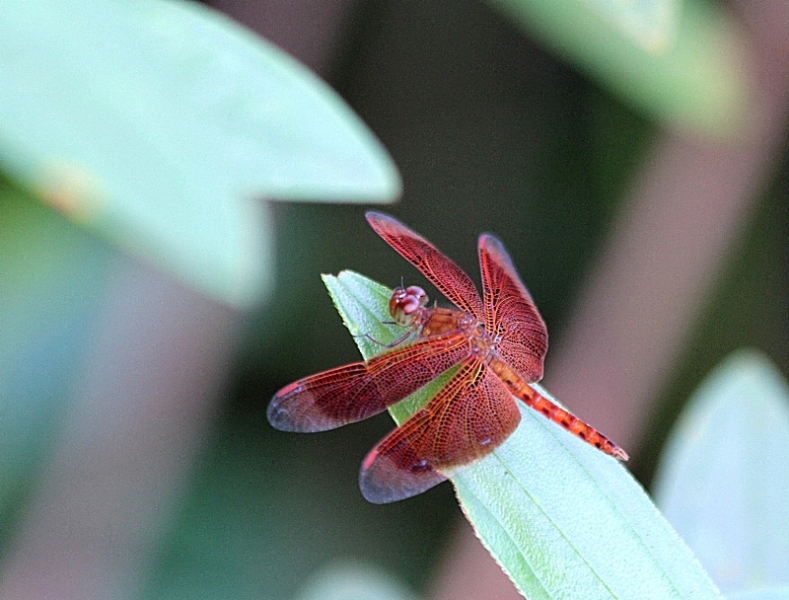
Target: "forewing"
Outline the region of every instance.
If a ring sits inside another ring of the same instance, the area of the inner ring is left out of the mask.
[[[387,215],[371,211],[366,214],[367,220],[376,232],[394,249],[421,272],[449,300],[456,306],[464,311],[472,314],[481,320],[483,316],[482,302],[472,281],[464,271],[429,242],[395,219]]]
[[[442,470],[470,463],[492,452],[514,431],[520,421],[520,414],[514,400],[497,376],[479,360],[469,359],[431,401],[381,441],[365,458],[360,473],[360,487],[366,499],[375,503],[387,503],[407,498],[425,491],[446,479]]]
[[[425,339],[411,345],[401,347],[373,358],[367,363],[359,362],[328,370],[294,382],[280,390],[270,402],[267,413],[269,421],[275,428],[286,431],[311,432],[328,430],[375,415],[414,392],[454,365],[466,358],[469,353],[468,338],[460,335],[443,335]]]
[[[529,293],[516,272],[509,256],[501,242],[493,236],[484,233],[479,240],[479,251],[480,267],[482,276],[486,326],[489,333],[498,339],[497,352],[510,366],[528,382],[540,381],[543,374],[543,364],[548,345],[548,336],[546,326]]]

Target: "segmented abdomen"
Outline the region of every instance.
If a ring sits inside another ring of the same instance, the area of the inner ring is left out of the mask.
[[[489,361],[488,365],[502,380],[507,386],[512,394],[530,407],[539,412],[589,444],[620,460],[628,460],[628,456],[625,451],[591,426],[541,395],[527,383],[505,363],[496,357],[492,357]]]

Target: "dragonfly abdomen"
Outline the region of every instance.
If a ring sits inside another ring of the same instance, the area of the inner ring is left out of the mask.
[[[488,364],[507,386],[512,394],[529,406],[584,441],[600,450],[621,460],[628,460],[628,456],[625,451],[591,426],[541,395],[500,359],[494,357]]]

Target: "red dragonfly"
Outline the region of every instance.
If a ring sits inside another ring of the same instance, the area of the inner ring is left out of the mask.
[[[374,230],[395,250],[418,269],[458,309],[427,308],[427,295],[418,285],[394,289],[390,302],[392,319],[411,330],[386,351],[368,361],[349,364],[301,379],[279,390],[268,407],[268,419],[275,428],[286,431],[313,432],[327,430],[371,417],[400,401],[451,368],[458,367],[447,383],[431,400],[386,437],[368,453],[361,466],[359,482],[364,498],[376,504],[396,501],[421,493],[447,479],[443,471],[473,462],[493,452],[516,429],[521,417],[513,396],[593,446],[623,461],[629,458],[623,450],[593,428],[539,394],[528,384],[541,380],[548,335],[544,323],[526,287],[522,284],[502,243],[491,234],[480,235],[478,248],[483,290],[482,298],[466,273],[430,243],[391,216],[369,211],[366,218]]]

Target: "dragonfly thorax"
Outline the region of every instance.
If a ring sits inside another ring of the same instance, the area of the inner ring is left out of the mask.
[[[477,322],[470,337],[471,347],[472,354],[479,357],[483,361],[488,362],[495,354],[497,339],[490,336],[482,323]]]

